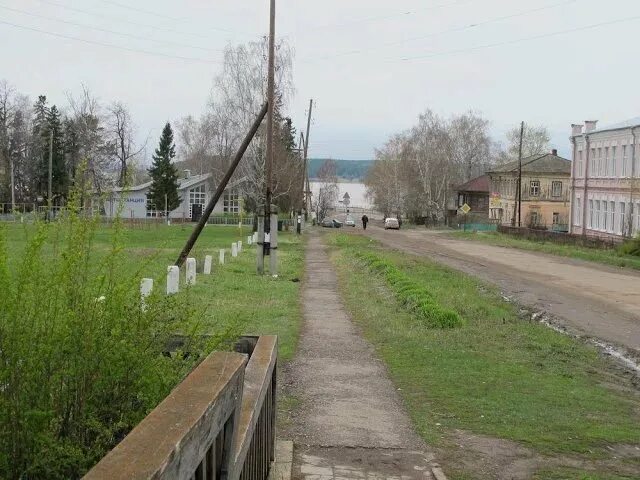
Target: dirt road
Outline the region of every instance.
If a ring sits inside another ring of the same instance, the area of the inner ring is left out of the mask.
[[[497,285],[504,294],[511,297],[519,303],[549,313],[576,333],[593,337],[634,350],[636,354],[640,354],[640,273],[596,264],[588,262],[510,248],[486,245],[478,242],[452,239],[441,233],[424,230],[387,231],[372,226],[365,233],[380,241],[387,246],[413,254],[427,257]]]

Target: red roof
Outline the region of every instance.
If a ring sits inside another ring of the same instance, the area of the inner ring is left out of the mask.
[[[490,189],[490,180],[488,175],[483,175],[474,179],[462,185],[458,186],[457,190],[461,192],[472,192],[489,193]]]

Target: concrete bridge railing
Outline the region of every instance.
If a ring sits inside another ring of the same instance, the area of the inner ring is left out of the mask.
[[[243,337],[235,352],[215,352],[208,357],[162,402],[83,478],[89,480],[140,480],[144,479],[173,480],[266,480],[274,459],[275,437],[277,337],[272,336]]]

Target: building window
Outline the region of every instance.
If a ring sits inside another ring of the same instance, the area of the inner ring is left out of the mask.
[[[240,208],[239,195],[237,191],[233,190],[231,191],[225,191],[224,195],[223,204],[223,209],[224,213],[236,214],[240,214]]]
[[[558,212],[553,212],[552,217],[552,221],[553,225],[557,225],[561,222],[559,222],[560,218],[560,213]]]
[[[616,159],[617,148],[618,147],[614,146],[612,147],[611,148],[611,168],[610,175],[611,177],[615,177],[617,173],[617,157]]]
[[[581,209],[582,209],[581,201],[580,197],[575,197],[575,206],[574,213],[575,211],[574,225],[579,226],[581,225],[582,213]]]
[[[540,192],[540,181],[536,180],[532,180],[530,183],[530,196],[535,197],[539,196]]]
[[[192,210],[194,205],[200,205],[204,208],[206,201],[205,185],[200,185],[189,190],[189,216],[191,219],[193,215]]]
[[[578,150],[578,170],[577,175],[578,177],[582,177],[583,175],[583,153],[581,149],[579,152]]]
[[[561,197],[562,195],[562,182],[560,181],[553,181],[552,184],[552,196],[555,197]]]
[[[609,155],[610,151],[609,147],[605,147],[604,152],[605,157],[604,160],[604,166],[603,168],[604,172],[604,176],[608,176],[610,172],[610,159]]]
[[[626,225],[625,227],[626,219],[626,205],[624,202],[620,202],[619,207],[620,205],[620,211],[619,226],[618,231],[620,235],[625,235]]]
[[[601,220],[600,201],[596,199],[595,204],[595,215],[594,222],[595,220],[594,227],[596,229],[600,229],[601,224]]]
[[[530,226],[533,227],[534,227],[539,225],[539,212],[536,210],[531,210],[530,213]]]
[[[588,227],[593,229],[594,225],[594,204],[593,200],[589,200],[588,206],[589,210],[589,214]]]
[[[609,201],[609,221],[608,223],[610,232],[614,232],[616,227],[615,228],[616,222],[616,213],[615,202],[611,201],[610,203]]]
[[[156,218],[160,216],[163,212],[158,212],[155,205],[153,204],[151,199],[148,197],[146,197],[146,217],[152,218]]]
[[[628,176],[628,164],[627,145],[623,145],[622,148],[622,169],[621,176],[624,177]]]
[[[602,209],[601,214],[602,214],[601,229],[605,231],[609,230],[608,229],[608,202],[606,201],[602,201],[601,205]]]

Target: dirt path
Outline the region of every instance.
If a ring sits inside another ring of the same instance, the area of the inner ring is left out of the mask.
[[[510,248],[487,245],[471,241],[455,240],[438,233],[422,230],[387,231],[373,226],[366,233],[386,245],[413,254],[430,257],[454,268],[474,275],[497,285],[503,292],[521,304],[545,311],[564,322],[571,330],[640,352],[640,274],[582,261]]]
[[[297,355],[285,372],[286,391],[297,400],[291,419],[280,438],[292,438],[295,446],[293,479],[322,480],[366,478],[388,479],[431,479],[430,464],[433,456],[425,452],[425,445],[415,433],[394,386],[388,377],[384,364],[376,356],[373,347],[360,336],[342,306],[339,295],[336,275],[318,233],[313,233],[306,251],[306,276],[303,290],[304,324]]]

